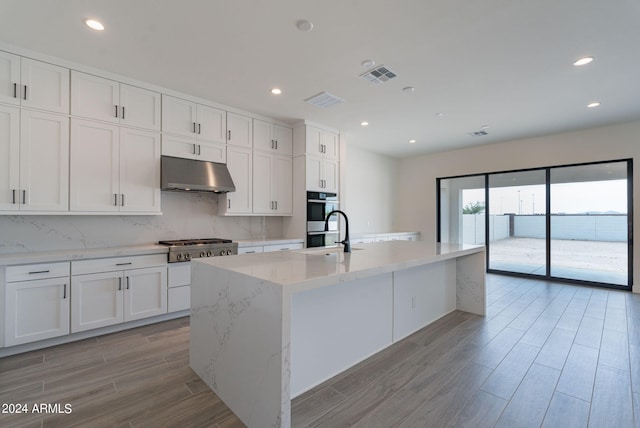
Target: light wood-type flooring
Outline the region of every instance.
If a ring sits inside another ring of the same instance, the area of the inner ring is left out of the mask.
[[[640,296],[631,293],[488,275],[488,316],[482,317],[456,311],[292,401],[293,427],[445,427],[449,426],[484,427],[640,427]],[[201,427],[224,428],[244,426],[226,406],[194,375],[188,364],[189,318],[184,318],[0,359],[0,403],[36,403],[72,405],[70,414],[0,414],[0,427]]]

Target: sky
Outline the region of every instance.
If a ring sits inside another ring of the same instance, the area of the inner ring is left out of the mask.
[[[551,184],[551,212],[571,214],[590,212],[610,212],[627,213],[627,180],[608,180],[585,182]],[[540,185],[504,187],[490,189],[490,214],[514,213],[519,214],[545,214],[545,185]],[[479,201],[484,201],[484,189],[470,189],[463,192],[463,205]]]

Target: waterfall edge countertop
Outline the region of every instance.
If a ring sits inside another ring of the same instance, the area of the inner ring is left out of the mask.
[[[252,254],[234,257],[197,259],[197,262],[207,264],[290,288],[289,292],[297,292],[377,275],[383,273],[391,272],[484,251],[484,245],[465,245],[441,243],[436,244],[419,241],[385,241],[373,243],[354,245],[351,253],[344,253],[342,247],[296,250],[283,252]]]

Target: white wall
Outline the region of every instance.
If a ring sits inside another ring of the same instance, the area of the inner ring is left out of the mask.
[[[633,158],[637,170],[640,157],[640,121],[626,123],[552,135],[481,146],[441,153],[403,159],[399,162],[398,177],[399,184],[398,207],[396,214],[397,228],[404,230],[414,230],[422,232],[422,240],[435,242],[436,232],[436,178],[477,173],[500,171],[618,159]],[[640,226],[640,173],[636,172],[634,176],[634,223]],[[633,291],[640,292],[640,250],[634,247],[634,283],[638,284]]]
[[[341,200],[341,206],[349,216],[350,233],[378,233],[400,231],[395,224],[395,215],[398,190],[397,183],[399,160],[347,144],[344,156],[341,180],[343,181]]]
[[[90,248],[151,244],[160,240],[177,239],[208,238],[216,237],[233,239],[264,238],[282,237],[282,220],[278,217],[223,217],[217,215],[217,195],[205,193],[162,192],[162,216],[61,216],[0,216],[0,253],[5,253]]]

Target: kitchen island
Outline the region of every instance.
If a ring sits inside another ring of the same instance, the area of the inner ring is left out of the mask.
[[[391,241],[356,245],[351,253],[342,253],[341,248],[315,249],[214,258],[196,259],[192,263],[190,363],[192,368],[248,427],[289,427],[291,419],[291,399],[330,378],[456,309],[482,315],[486,308],[484,246],[476,246],[405,241]]]

